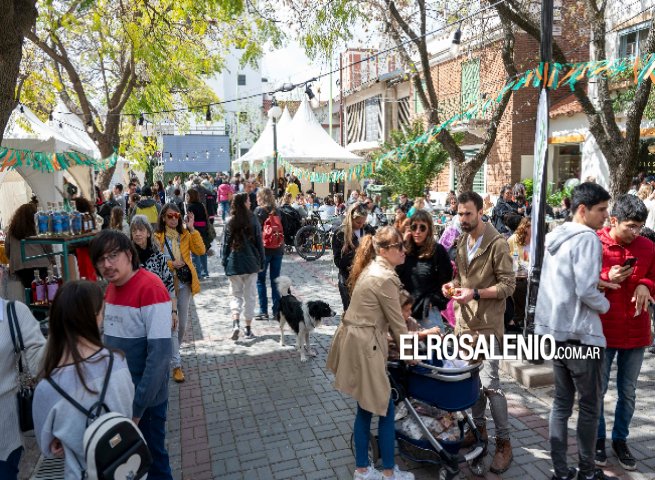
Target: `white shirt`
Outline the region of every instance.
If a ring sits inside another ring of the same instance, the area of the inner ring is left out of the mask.
[[[470,264],[475,254],[479,248],[481,244],[483,239],[483,235],[481,235],[476,241],[472,247],[469,246],[469,242],[467,238],[467,264]]]

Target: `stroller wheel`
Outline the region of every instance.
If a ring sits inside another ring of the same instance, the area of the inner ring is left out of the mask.
[[[368,454],[369,460],[369,465],[375,465],[380,457],[378,442],[377,437],[372,434],[369,434]],[[351,434],[350,445],[353,456],[356,456],[355,451],[354,434]]]

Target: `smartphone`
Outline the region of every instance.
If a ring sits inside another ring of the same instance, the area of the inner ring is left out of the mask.
[[[637,258],[633,257],[628,257],[625,262],[624,261],[623,267],[626,267],[633,268],[637,261]]]

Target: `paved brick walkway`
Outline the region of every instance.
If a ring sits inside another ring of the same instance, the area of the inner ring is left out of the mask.
[[[195,297],[192,329],[182,352],[187,381],[181,385],[171,384],[168,443],[177,480],[224,479],[351,479],[355,462],[349,446],[356,403],[332,389],[332,376],[325,368],[325,361],[336,323],[321,326],[311,338],[320,356],[303,365],[291,347],[279,347],[279,330],[274,323],[252,322],[257,339],[230,341],[229,291],[227,281],[215,257],[210,260],[214,273],[210,279],[203,282],[203,292]],[[547,436],[547,422],[552,396],[552,388],[526,390],[507,377],[503,377],[508,399],[514,454],[514,465],[502,477],[487,473],[486,478],[551,478]],[[637,407],[632,425],[630,445],[639,462],[639,471],[628,474],[619,467],[615,457],[611,454],[606,472],[628,479],[655,479],[655,397],[651,393],[655,385],[655,356],[647,354],[639,383]],[[282,272],[293,279],[295,292],[304,299],[325,299],[339,312],[341,307],[336,284],[336,272],[329,255],[315,262],[305,262],[296,255],[285,256]],[[437,478],[436,467],[404,462],[398,458],[399,464],[415,473],[417,479]],[[570,429],[570,465],[576,465],[575,432]],[[476,478],[465,468],[460,478]],[[287,343],[295,344],[290,335]],[[575,426],[576,416],[569,425]]]

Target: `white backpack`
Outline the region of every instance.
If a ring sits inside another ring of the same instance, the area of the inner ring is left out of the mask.
[[[113,365],[113,354],[110,350],[109,364],[99,400],[87,410],[69,395],[49,377],[47,380],[57,392],[87,417],[87,425],[83,439],[83,445],[85,454],[86,470],[82,468],[82,479],[93,480],[136,480],[144,477],[147,473],[152,462],[152,458],[144,438],[136,424],[130,419],[116,412],[110,412],[104,401]],[[106,413],[101,413],[104,408]]]

